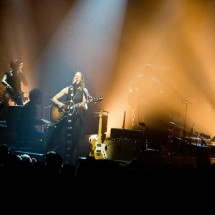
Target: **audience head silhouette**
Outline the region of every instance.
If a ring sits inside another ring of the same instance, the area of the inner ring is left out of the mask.
[[[57,152],[53,151],[50,151],[46,153],[45,160],[45,166],[49,168],[54,168],[58,169],[61,168],[63,160],[62,158]]]
[[[42,102],[42,96],[43,94],[41,90],[37,88],[35,88],[31,90],[29,94],[29,99],[30,101],[35,103],[36,104],[41,104]]]

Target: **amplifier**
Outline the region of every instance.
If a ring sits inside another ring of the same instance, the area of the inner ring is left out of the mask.
[[[126,129],[112,128],[110,134],[110,138],[123,138],[137,140],[143,140],[143,135],[144,137],[143,130],[134,130]]]
[[[120,138],[113,139],[109,138],[111,139],[107,139],[107,148],[106,155],[107,153],[107,158],[113,160],[119,160],[128,161],[133,159],[141,154],[142,150],[142,145],[143,143],[139,140],[126,139]]]

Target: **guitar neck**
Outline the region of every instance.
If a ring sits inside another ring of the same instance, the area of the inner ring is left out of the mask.
[[[52,107],[51,105],[50,114],[50,118],[52,123],[59,122],[60,119],[68,114],[70,110],[80,107],[85,103],[96,102],[98,102],[102,100],[104,98],[100,97],[94,97],[96,98],[91,98],[86,100],[86,101],[80,103],[74,104],[72,104],[72,101],[68,101],[64,103],[64,107],[63,108],[59,108],[56,104],[53,103]]]
[[[102,115],[103,113],[101,109],[99,116],[99,121],[98,134],[98,143],[102,143]]]
[[[72,109],[81,107],[83,104],[93,102],[93,98],[91,99],[89,99],[85,101],[75,104],[74,104],[70,106],[69,105],[69,109]]]

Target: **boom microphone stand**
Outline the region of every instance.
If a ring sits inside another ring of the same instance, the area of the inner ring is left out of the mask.
[[[185,105],[185,110],[184,123],[182,137],[183,140],[185,140],[186,132],[186,128],[187,114],[188,103],[191,104],[188,100],[184,100],[186,101],[182,101]]]
[[[185,109],[184,124],[182,136],[183,149],[181,150],[184,151],[185,150],[186,138],[186,128],[187,114],[188,104],[192,104],[187,100],[183,101],[182,101],[185,105]]]
[[[143,135],[141,147],[141,155],[146,149],[147,151],[147,146],[148,148],[147,143],[147,134],[148,128],[147,128],[145,123],[143,122],[139,122],[139,125],[143,127],[143,132],[144,134],[144,129],[145,131],[145,135],[143,134]]]

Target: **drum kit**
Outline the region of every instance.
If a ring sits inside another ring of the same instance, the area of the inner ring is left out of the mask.
[[[211,139],[210,135],[205,134],[201,132],[194,132],[192,127],[190,131],[186,130],[185,131],[185,127],[182,123],[174,121],[169,121],[159,120],[162,124],[162,126],[166,129],[168,134],[167,141],[164,147],[164,152],[168,153],[169,154],[176,154],[188,152],[193,152],[195,149],[200,148],[205,148],[210,147],[211,143]]]

